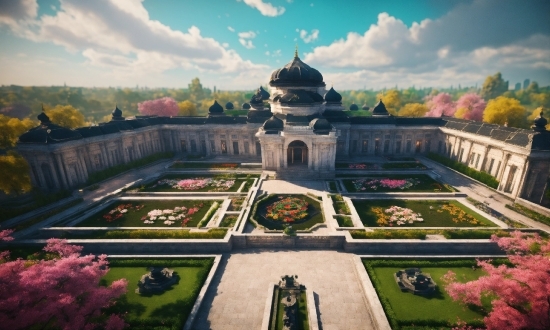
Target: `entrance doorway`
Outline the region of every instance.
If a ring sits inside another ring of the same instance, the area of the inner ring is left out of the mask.
[[[300,141],[294,141],[289,144],[287,151],[287,160],[288,166],[296,166],[303,165],[307,166],[308,162],[308,150],[307,146],[304,142]]]

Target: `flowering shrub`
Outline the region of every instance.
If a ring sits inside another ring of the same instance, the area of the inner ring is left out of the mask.
[[[138,211],[142,209],[145,205],[134,205],[130,203],[128,204],[121,204],[119,205],[102,216],[107,222],[112,222],[121,218],[125,215],[124,214],[128,212],[128,210],[134,210]]]
[[[307,209],[309,204],[305,200],[295,197],[287,197],[279,200],[273,203],[266,208],[266,217],[273,220],[281,220],[287,223],[293,222],[299,220],[306,218],[308,215]]]
[[[412,224],[415,222],[422,222],[423,220],[420,213],[414,213],[414,211],[410,209],[397,206],[392,206],[385,210],[379,207],[373,208],[373,211],[378,217],[377,223],[381,226],[387,225],[392,226],[395,224],[399,226],[406,224]]]
[[[473,225],[479,225],[480,223],[476,218],[466,213],[465,211],[458,207],[454,205],[450,204],[444,204],[440,206],[440,208],[436,211],[439,213],[447,212],[453,216],[452,221],[456,223],[463,222],[467,222]]]
[[[154,185],[150,188],[154,188],[158,186],[167,185],[173,189],[184,190],[197,190],[209,187],[214,188],[208,191],[226,191],[230,189],[235,183],[235,179],[223,179],[201,178],[191,178],[182,180],[176,179],[166,179],[160,180]]]
[[[368,189],[372,190],[376,190],[379,188],[398,189],[402,190],[410,188],[420,183],[420,181],[415,179],[394,179],[384,178],[382,179],[360,179],[352,181],[354,188],[358,191],[364,191]]]
[[[353,164],[349,164],[348,167],[350,169],[359,169],[363,170],[370,169],[376,169],[377,167],[378,166],[374,164],[356,163],[351,163]]]
[[[157,220],[162,222],[166,225],[170,226],[177,222],[181,221],[181,226],[185,228],[191,219],[192,215],[199,211],[205,204],[201,203],[189,208],[184,206],[180,207],[176,207],[173,209],[166,209],[164,210],[156,209],[149,212],[144,216],[140,219],[146,224],[154,224]]]

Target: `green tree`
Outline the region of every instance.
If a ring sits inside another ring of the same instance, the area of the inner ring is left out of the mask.
[[[46,110],[46,113],[50,119],[53,123],[64,127],[71,128],[75,128],[84,126],[86,124],[84,116],[80,111],[69,105],[58,105],[52,109]]]
[[[180,102],[178,103],[179,111],[178,115],[183,116],[195,116],[198,114],[196,104],[188,100],[184,100],[186,101]]]
[[[205,96],[204,90],[202,85],[198,77],[192,79],[191,83],[188,86],[191,97],[193,101],[197,101],[202,100]]]
[[[493,99],[505,93],[508,89],[508,81],[504,81],[500,72],[498,72],[492,76],[488,76],[485,80],[482,87],[481,96],[486,100]]]
[[[404,105],[399,111],[399,116],[410,117],[423,117],[426,113],[428,110],[427,106],[423,104],[419,103],[411,103]]]
[[[18,194],[27,192],[31,190],[31,185],[29,173],[29,165],[23,157],[13,151],[9,151],[7,155],[0,156],[0,168],[2,169],[0,172],[0,190],[7,194]]]
[[[483,121],[485,122],[502,125],[508,124],[506,125],[513,127],[526,128],[527,124],[525,119],[526,111],[517,99],[500,96],[495,99],[490,100],[487,105],[483,114]]]

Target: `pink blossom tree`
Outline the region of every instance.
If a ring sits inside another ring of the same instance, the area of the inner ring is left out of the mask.
[[[482,121],[483,117],[483,113],[487,104],[485,100],[475,93],[467,93],[460,97],[456,103],[456,108],[455,117],[460,118],[471,120]]]
[[[476,280],[465,283],[456,283],[456,275],[450,271],[441,279],[448,285],[446,289],[452,299],[464,303],[483,307],[482,301],[490,301],[491,306],[489,315],[483,319],[487,329],[518,329],[550,329],[550,241],[542,239],[539,235],[525,236],[520,232],[516,232],[507,238],[498,238],[494,235],[492,239],[509,254],[508,258],[513,266],[509,267],[505,265],[495,266],[488,261],[478,260],[478,264],[486,274]]]
[[[434,117],[449,116],[453,116],[456,110],[455,104],[452,100],[451,96],[447,93],[440,93],[436,95],[431,95],[426,97],[426,104],[429,110],[425,115],[425,117]]]
[[[138,104],[138,108],[139,112],[143,115],[153,115],[169,117],[170,116],[175,116],[179,113],[179,108],[176,101],[170,97],[165,97],[160,99],[145,101]]]
[[[7,329],[27,329],[36,324],[46,328],[75,329],[123,329],[126,325],[123,319],[116,315],[107,315],[101,310],[114,304],[116,298],[126,292],[127,281],[123,279],[117,280],[108,287],[98,285],[100,280],[109,270],[106,256],[102,255],[97,258],[93,255],[81,256],[82,247],[69,245],[65,240],[55,239],[49,239],[44,250],[55,255],[54,259],[33,261],[20,259],[13,261],[7,261],[5,253],[0,261],[0,324]],[[0,233],[3,241],[10,235],[5,231]]]

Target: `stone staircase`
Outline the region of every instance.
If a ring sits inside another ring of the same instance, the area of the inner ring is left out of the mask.
[[[276,179],[291,181],[310,180],[317,180],[334,179],[334,172],[326,171],[313,171],[308,169],[304,167],[305,168],[289,168],[280,170],[276,172]]]

